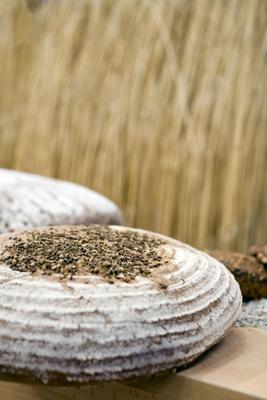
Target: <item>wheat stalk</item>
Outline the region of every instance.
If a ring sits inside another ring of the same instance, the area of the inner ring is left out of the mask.
[[[266,36],[267,9],[265,0],[171,0],[85,0],[48,2],[33,10],[23,1],[15,0],[0,4],[1,32],[0,51],[0,162],[2,166],[68,179],[91,187],[110,197],[124,209],[129,224],[168,234],[197,246],[243,249],[253,242],[266,240],[267,198],[266,184],[267,178],[267,99]]]

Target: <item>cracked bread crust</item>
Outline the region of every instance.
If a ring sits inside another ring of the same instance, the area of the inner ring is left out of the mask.
[[[255,244],[249,248],[249,253],[255,257],[256,257],[258,261],[266,266],[267,269],[267,246],[266,244],[264,245]]]
[[[267,271],[265,267],[254,257],[245,254],[234,252],[229,251],[213,250],[206,251],[214,258],[226,266],[233,275],[234,275],[240,286],[242,294],[245,299],[258,299],[262,298],[267,297]]]

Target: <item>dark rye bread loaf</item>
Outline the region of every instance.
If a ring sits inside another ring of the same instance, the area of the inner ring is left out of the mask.
[[[249,252],[252,256],[256,257],[259,262],[267,267],[267,245],[261,244],[255,244],[249,248]]]
[[[85,187],[68,182],[31,174],[3,169],[0,169],[0,233],[10,232],[40,226],[70,224],[89,224],[93,223],[110,224],[122,224],[123,221],[121,212],[115,204],[103,196]]]
[[[245,254],[234,252],[229,251],[211,250],[207,250],[208,254],[222,263],[232,272],[238,282],[240,286],[243,297],[249,299],[257,299],[267,297],[267,269],[254,257]]]
[[[78,226],[42,228],[0,236],[0,375],[8,379],[35,380],[51,384],[79,384],[94,380],[108,380],[155,374],[170,369],[187,365],[222,338],[236,320],[240,310],[242,298],[237,282],[224,266],[204,253],[182,243],[164,236],[145,231],[123,227],[92,226]]]

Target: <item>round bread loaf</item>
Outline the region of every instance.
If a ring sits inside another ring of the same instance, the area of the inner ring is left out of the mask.
[[[133,377],[141,375],[151,375],[166,370],[187,365],[222,338],[236,320],[241,307],[241,294],[237,283],[231,273],[221,264],[204,253],[180,242],[155,233],[124,227],[91,225],[87,226],[66,226],[34,229],[0,236],[0,372],[1,376],[37,380],[51,384],[82,383],[94,380],[107,380]]]
[[[0,233],[4,233],[39,226],[70,224],[88,224],[92,223],[111,224],[122,224],[122,214],[115,204],[103,196],[93,191],[81,186],[67,182],[21,172],[0,169]]]

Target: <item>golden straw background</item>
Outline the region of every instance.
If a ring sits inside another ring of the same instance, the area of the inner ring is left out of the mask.
[[[13,168],[71,180],[88,186],[108,196],[122,207],[128,224],[164,233],[200,247],[215,247],[245,250],[250,243],[267,240],[267,0],[75,0],[58,0],[33,7],[35,1],[1,0],[0,6],[0,167]]]

